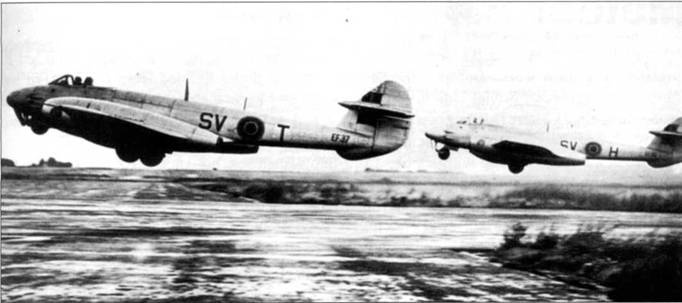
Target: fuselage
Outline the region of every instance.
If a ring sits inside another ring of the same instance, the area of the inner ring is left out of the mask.
[[[49,85],[26,88],[15,92],[8,98],[8,103],[21,113],[30,115],[39,122],[48,123],[53,127],[74,135],[81,136],[91,141],[111,147],[116,142],[108,142],[104,139],[94,137],[86,131],[87,126],[64,123],[56,123],[40,113],[44,100],[60,97],[74,97],[95,99],[129,106],[173,118],[212,132],[223,137],[247,144],[255,143],[242,140],[237,131],[238,122],[245,117],[256,117],[263,121],[264,127],[262,135],[257,141],[258,145],[324,149],[334,150],[372,145],[373,138],[334,127],[329,127],[285,119],[262,114],[195,102],[188,102],[184,100],[105,87],[87,86],[76,86]],[[222,152],[219,148],[213,149],[199,148],[184,146],[178,150],[217,152]]]
[[[343,157],[351,160],[364,159],[388,153],[402,146],[407,136],[410,124],[407,119],[364,114],[351,109],[341,126],[333,127],[298,121],[254,112],[106,87],[100,87],[73,81],[69,74],[46,85],[26,88],[11,93],[7,99],[9,105],[13,107],[22,125],[29,125],[35,133],[42,134],[49,128],[55,128],[98,144],[116,149],[120,159],[130,162],[137,158],[144,160],[144,152],[149,151],[154,155],[144,163],[158,163],[165,153],[176,151],[194,152],[243,153],[256,153],[259,146],[272,146],[334,150]],[[396,102],[385,92],[399,92],[404,98],[399,99],[409,111],[410,101],[404,88],[395,82],[386,81],[368,94],[375,94],[380,107],[387,106],[380,102]]]
[[[553,134],[528,131],[491,124],[465,122],[461,121],[446,130],[443,134],[427,133],[427,137],[433,139],[451,149],[465,148],[478,157],[494,163],[524,165],[534,163],[552,165],[583,165],[585,159],[644,161],[655,167],[660,167],[682,162],[682,153],[664,145],[634,146],[597,139],[581,137],[569,134]],[[529,151],[525,152],[522,148],[512,149],[502,149],[496,144],[505,140],[517,142],[523,142]],[[546,156],[536,150],[530,150],[535,146],[547,149]]]

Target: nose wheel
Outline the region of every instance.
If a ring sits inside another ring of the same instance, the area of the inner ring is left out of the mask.
[[[41,122],[36,120],[33,115],[25,113],[15,109],[15,113],[21,125],[24,126],[28,125],[35,134],[40,135],[45,134],[49,130],[49,126],[46,125]]]
[[[31,129],[35,134],[40,135],[45,134],[48,130],[50,128],[44,125],[40,125],[36,124],[31,126]]]
[[[446,160],[449,158],[450,154],[451,153],[449,148],[443,145],[440,147],[439,148],[440,143],[434,140],[435,141],[432,141],[432,146],[436,152],[438,156],[441,160]]]
[[[450,150],[446,147],[442,147],[442,148],[436,150],[439,158],[442,160],[446,160],[449,158],[450,154]]]

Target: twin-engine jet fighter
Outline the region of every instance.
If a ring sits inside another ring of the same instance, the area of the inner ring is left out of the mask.
[[[454,126],[441,133],[426,133],[426,137],[432,139],[436,144],[436,151],[440,159],[445,160],[450,156],[450,150],[467,149],[474,155],[482,159],[490,162],[508,165],[509,170],[513,173],[520,173],[527,164],[566,165],[584,165],[587,159],[645,161],[651,166],[656,168],[669,166],[682,162],[682,118],[677,119],[660,131],[650,131],[655,137],[647,147],[635,147],[612,143],[601,140],[591,140],[573,139],[566,136],[552,136],[542,133],[535,133],[493,124],[484,123],[484,119],[477,118],[460,120]]]
[[[93,80],[65,75],[43,86],[30,87],[13,92],[7,97],[7,102],[14,110],[21,124],[29,126],[35,134],[43,134],[51,127],[101,145],[115,149],[119,158],[126,162],[140,161],[147,166],[157,166],[168,153],[180,152],[256,153],[260,146],[275,146],[334,150],[342,157],[349,160],[365,159],[390,153],[403,145],[408,136],[412,114],[410,98],[406,90],[397,82],[385,81],[358,100],[338,103],[349,110],[337,128],[304,123],[246,111],[188,101],[187,86],[184,100],[157,96],[93,85]]]

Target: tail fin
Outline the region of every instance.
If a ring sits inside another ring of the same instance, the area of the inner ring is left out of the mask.
[[[664,160],[648,161],[649,165],[656,167],[662,167],[674,164],[678,162],[676,159],[682,155],[682,116],[668,125],[660,131],[656,130],[649,132],[655,136],[655,137],[649,145],[648,149],[667,154],[671,154],[671,161]]]
[[[648,147],[655,150],[665,151],[680,150],[682,147],[682,116],[666,126],[662,131],[650,131],[650,133],[656,136]]]
[[[401,147],[408,138],[410,123],[409,119],[413,117],[410,98],[405,88],[401,85],[392,81],[385,81],[378,86],[364,95],[360,101],[339,102],[339,104],[350,109],[340,124],[339,128],[371,137],[373,142],[372,147],[367,147],[339,150],[337,154],[346,159],[351,160],[364,159],[389,153]]]

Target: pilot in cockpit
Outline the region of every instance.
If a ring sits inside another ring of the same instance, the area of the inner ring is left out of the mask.
[[[74,78],[73,76],[69,75],[65,75],[61,77],[49,83],[49,84],[53,85],[68,86],[92,86],[93,84],[93,79],[90,77],[86,77],[84,82],[81,77],[77,76]]]

